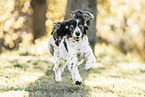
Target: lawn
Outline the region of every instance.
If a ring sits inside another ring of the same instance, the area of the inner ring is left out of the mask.
[[[100,44],[95,45],[95,53],[97,61],[91,69],[87,71],[83,71],[83,65],[79,66],[79,70],[83,80],[83,85],[79,86],[74,85],[69,71],[68,72],[67,66],[62,76],[63,81],[57,84],[54,79],[53,66],[52,58],[50,56],[47,51],[47,40],[38,41],[35,45],[27,45],[23,46],[18,50],[6,51],[0,55],[0,97],[145,97],[145,62],[138,57],[132,54],[123,54],[117,49],[110,45]]]

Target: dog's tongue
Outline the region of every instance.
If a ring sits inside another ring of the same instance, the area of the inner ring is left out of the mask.
[[[79,37],[75,37],[75,40],[79,40],[80,38]]]
[[[75,41],[79,41],[81,39],[79,37],[75,37],[74,39]]]

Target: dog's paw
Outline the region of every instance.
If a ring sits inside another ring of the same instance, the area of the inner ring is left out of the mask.
[[[77,81],[76,80],[75,85],[81,85],[83,83],[81,81]]]

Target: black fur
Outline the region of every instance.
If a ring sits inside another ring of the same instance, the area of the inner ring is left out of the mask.
[[[83,33],[82,37],[87,34],[87,31],[89,27],[90,21],[90,20],[94,18],[92,17],[91,16],[88,12],[79,10],[76,10],[75,12],[74,10],[73,19],[67,20],[63,22],[54,23],[53,26],[53,30],[51,34],[52,34],[55,41],[55,43],[58,47],[63,37],[66,36],[68,38],[72,37],[73,32],[76,26],[77,21],[75,20],[79,20],[80,21],[79,24],[80,25],[84,26],[81,28],[83,28],[82,31],[83,31],[82,35]]]
[[[75,85],[81,85],[82,83],[83,82],[76,81]]]
[[[53,28],[53,32],[51,33],[53,36],[55,40],[56,45],[59,46],[59,44],[64,36],[66,36],[68,38],[72,37],[73,32],[76,26],[77,21],[75,20],[77,19],[72,19],[70,20],[69,20],[62,22],[55,23]],[[83,27],[83,29],[82,29],[84,33],[85,35],[86,33],[86,31],[84,30],[86,30],[84,26],[84,20],[83,19],[79,19],[80,21],[79,25],[82,25]]]
[[[73,12],[73,18],[75,19],[79,18],[83,18],[85,21],[86,25],[85,25],[87,28],[87,30],[90,25],[90,21],[94,19],[93,15],[92,17],[91,14],[89,12],[80,10],[77,10]]]
[[[54,23],[53,28],[49,41],[48,46],[50,54],[54,57],[54,65],[55,65],[53,69],[55,73],[55,79],[57,82],[62,81],[61,74],[66,65],[68,66],[68,68],[72,75],[72,79],[73,79],[75,85],[81,85],[82,83],[82,79],[78,71],[78,62],[82,60],[79,59],[84,59],[86,65],[84,69],[85,70],[89,69],[95,62],[96,60],[95,56],[94,56],[90,46],[89,45],[88,39],[86,34],[89,27],[89,23],[94,16],[90,13],[85,11],[78,10],[74,12],[73,15],[72,19],[68,20],[62,22]]]
[[[68,49],[67,44],[65,39],[64,42],[63,42],[66,50],[68,53]]]

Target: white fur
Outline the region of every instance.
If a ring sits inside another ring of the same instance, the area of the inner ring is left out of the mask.
[[[49,51],[52,55],[54,59],[54,67],[53,69],[55,73],[55,80],[58,81],[62,81],[61,74],[64,70],[65,66],[67,65],[70,72],[71,72],[72,78],[75,84],[76,81],[82,82],[82,79],[79,73],[78,68],[78,61],[80,58],[78,58],[77,54],[79,54],[82,59],[86,60],[86,64],[84,70],[86,70],[92,67],[92,66],[95,62],[96,60],[93,54],[91,47],[90,48],[87,36],[84,36],[84,38],[78,42],[76,42],[71,38],[68,39],[64,37],[59,45],[59,47],[55,45],[55,42],[52,36],[51,36],[49,40],[48,46],[49,50]],[[68,49],[68,53],[63,43],[65,39],[67,44]],[[54,51],[54,53],[51,52]]]
[[[77,21],[77,23],[76,27],[74,31],[75,33],[73,33],[73,37],[81,37],[82,36],[82,32],[80,28],[78,26],[79,20],[75,20]],[[76,36],[76,31],[77,32],[81,33],[80,34],[79,36]]]

